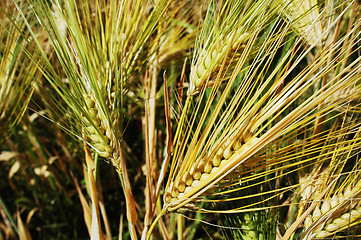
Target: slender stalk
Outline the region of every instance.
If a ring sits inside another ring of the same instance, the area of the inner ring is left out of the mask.
[[[150,226],[154,213],[154,207],[156,203],[156,196],[154,196],[154,175],[153,177],[154,172],[153,170],[156,163],[156,154],[155,150],[157,137],[156,134],[155,122],[156,110],[156,87],[158,70],[157,69],[157,61],[156,59],[150,68],[150,77],[145,79],[146,83],[144,84],[146,93],[145,110],[144,126],[145,131],[146,159],[145,158],[147,168],[146,175],[146,203],[145,201],[146,209],[146,214],[144,220],[145,231]]]
[[[161,209],[163,210],[160,212],[152,223],[152,225],[150,227],[146,236],[146,240],[149,240],[151,236],[153,230],[156,225],[161,218],[161,217],[165,215],[166,211],[165,209]]]
[[[129,209],[129,201],[131,201],[133,200],[126,196],[129,196],[129,192],[127,192],[123,177],[124,177],[121,171],[117,171],[118,173],[119,178],[121,182],[122,187],[124,195],[126,198],[127,206],[127,210],[128,226],[129,232],[132,240],[136,240],[137,238],[136,231],[134,227],[135,220],[133,221],[128,221],[132,218],[128,216],[133,212],[130,211],[135,211],[135,209]]]
[[[17,233],[19,234],[19,231],[17,225],[11,215],[4,202],[1,196],[0,197],[0,204],[6,215],[9,221],[10,221],[16,232]]]
[[[177,239],[179,240],[183,240],[184,222],[183,224],[184,220],[184,219],[182,215],[177,215]]]

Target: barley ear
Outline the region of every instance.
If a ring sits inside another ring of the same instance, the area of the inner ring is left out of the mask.
[[[113,158],[114,148],[112,145],[114,144],[111,130],[109,125],[99,111],[99,107],[94,100],[88,93],[84,97],[85,104],[84,109],[88,112],[91,119],[90,121],[86,119],[85,120],[86,125],[85,129],[87,133],[88,138],[91,139],[90,144],[99,154],[101,156],[105,158]]]
[[[323,35],[322,25],[320,19],[319,7],[317,1],[318,0],[283,0],[285,7],[282,12],[284,13],[291,22],[292,26],[301,34],[309,45],[321,46],[322,42]]]
[[[312,235],[318,238],[326,238],[335,235],[336,233],[348,228],[358,223],[361,218],[361,203],[359,199],[354,197],[359,195],[359,190],[356,186],[352,191],[350,187],[346,188],[343,193],[337,193],[332,196],[327,198],[323,200],[320,205],[315,208],[310,216],[305,219],[304,226],[308,236]]]
[[[211,87],[214,83],[214,79],[217,74],[217,70],[221,69],[222,62],[227,59],[224,59],[233,52],[237,51],[241,51],[244,46],[243,45],[249,37],[250,33],[244,33],[240,34],[235,31],[233,31],[226,36],[220,36],[220,43],[215,42],[209,49],[203,50],[199,58],[196,62],[191,68],[190,81],[190,86],[189,90],[188,95],[193,95],[200,91],[204,87]]]

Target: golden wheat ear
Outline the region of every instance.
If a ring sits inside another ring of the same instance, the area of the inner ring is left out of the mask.
[[[360,71],[360,56],[351,55],[355,48],[360,49],[356,43],[359,36],[359,21],[355,21],[353,27],[343,32],[345,36],[325,47],[322,55],[312,56],[313,46],[303,47],[303,36],[295,38],[293,27],[275,15],[264,32],[252,32],[252,41],[248,41],[242,54],[246,55],[253,51],[252,59],[238,58],[229,75],[219,75],[211,88],[203,88],[198,96],[189,94],[174,139],[174,152],[169,172],[169,178],[165,189],[162,215],[167,212],[191,210],[204,213],[234,214],[269,209],[278,212],[278,205],[267,206],[262,204],[280,201],[282,197],[298,186],[297,172],[320,165],[316,162],[331,160],[330,154],[322,151],[322,146],[327,139],[327,134],[333,134],[331,125],[345,116],[338,111],[342,105],[352,113],[352,124],[359,121],[357,110],[359,103],[354,104],[360,91],[360,83],[356,74]],[[357,128],[356,123],[353,129],[348,131],[345,125],[339,125],[340,131],[332,136],[333,142],[327,141],[326,149],[336,154],[333,145],[344,130],[349,134]],[[338,28],[338,21],[352,8],[348,5],[348,10],[338,12],[338,18],[332,23],[331,28]],[[331,97],[350,88],[356,91],[346,97]],[[235,206],[230,203],[253,198],[253,203]],[[247,194],[257,186],[264,190],[252,195]],[[221,204],[229,207],[217,210],[211,206]],[[282,185],[281,181],[291,181],[293,185]],[[355,141],[353,147],[359,150],[359,143]],[[344,46],[346,51],[336,51]],[[283,52],[280,59],[277,52]],[[314,156],[321,155],[323,160]],[[239,195],[231,196],[238,191]]]
[[[350,230],[354,226],[358,225],[361,219],[361,215],[360,202],[359,198],[361,189],[360,184],[356,183],[357,184],[351,184],[343,190],[326,197],[315,208],[312,212],[312,214],[307,217],[304,222],[304,230],[303,237],[307,239],[312,238],[326,238],[337,234],[345,230]]]
[[[266,26],[271,22],[271,20],[281,8],[281,4],[271,4],[265,1],[255,1],[251,3],[243,1],[223,1],[220,8],[216,3],[210,2],[201,31],[195,42],[195,50],[191,65],[190,84],[188,91],[188,95],[194,95],[200,92],[204,88],[211,87],[218,81],[226,81],[231,74],[233,70],[240,58],[249,60],[250,58],[254,57],[253,53],[258,45],[254,44],[256,33],[263,31]],[[251,45],[255,49],[248,49]]]
[[[351,122],[347,123],[341,118],[336,118],[334,123],[331,129],[322,133],[323,137],[319,139],[318,143],[313,139],[312,144],[318,146],[317,154],[314,161],[310,160],[312,168],[305,167],[299,170],[301,177],[299,177],[299,186],[295,190],[294,198],[300,200],[293,206],[298,206],[298,213],[294,219],[290,219],[294,227],[304,231],[305,239],[311,239],[314,237],[321,238],[332,235],[338,231],[342,231],[345,226],[341,226],[340,220],[336,220],[333,225],[333,220],[345,213],[350,214],[351,209],[357,205],[358,201],[357,197],[360,190],[356,180],[360,173],[356,170],[359,159],[355,159],[351,157],[358,151],[359,132],[359,122]],[[308,152],[309,146],[305,142],[302,155],[311,154],[306,152]],[[354,210],[352,219],[349,226],[352,226],[357,217]],[[352,171],[346,169],[350,167],[354,167]],[[343,112],[345,118],[349,113]],[[299,224],[304,221],[303,225],[294,225]],[[303,175],[304,171],[307,174]]]

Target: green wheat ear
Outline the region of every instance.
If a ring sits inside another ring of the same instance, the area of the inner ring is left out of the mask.
[[[242,217],[244,218],[241,225],[241,229],[243,230],[242,239],[255,240],[255,239],[264,240],[265,238],[265,229],[262,229],[262,223],[260,219],[260,213],[247,213]]]
[[[47,83],[53,88],[56,94],[48,93],[44,87],[41,93],[53,108],[54,122],[62,118],[62,128],[74,137],[79,139],[100,156],[110,161],[119,174],[126,199],[127,218],[133,239],[136,234],[133,224],[137,221],[137,213],[129,179],[122,147],[126,145],[123,138],[125,125],[124,121],[125,95],[132,84],[138,84],[137,78],[148,65],[148,55],[145,51],[154,47],[148,40],[163,22],[169,20],[164,14],[170,2],[169,0],[162,0],[152,3],[138,0],[122,1],[111,1],[111,8],[106,1],[85,1],[81,3],[75,0],[50,2],[39,0],[32,0],[33,10],[49,41],[52,55],[45,51],[38,36],[32,31],[31,24],[27,22],[25,15],[21,13],[31,34],[37,52],[41,57],[41,63],[37,65]],[[56,59],[58,65],[53,65],[50,56]],[[87,160],[91,158],[89,151],[86,151]]]
[[[263,31],[264,29],[281,8],[282,4],[278,5],[260,1],[256,1],[251,4],[244,1],[235,1],[232,6],[231,1],[222,1],[223,6],[219,10],[216,3],[211,1],[209,5],[201,31],[195,42],[195,49],[194,56],[192,60],[190,78],[190,86],[188,90],[188,95],[194,95],[199,92],[204,88],[213,86],[221,77],[223,82],[228,78],[236,64],[241,58],[244,61],[251,58],[255,49],[249,49],[251,46],[257,48],[254,43],[257,32]],[[267,12],[261,12],[267,8]]]
[[[75,1],[56,2],[52,4],[43,1],[33,0],[34,11],[52,43],[51,45],[61,66],[62,74],[58,74],[57,70],[51,64],[37,37],[32,33],[35,42],[42,57],[43,65],[41,69],[45,77],[64,101],[66,106],[55,110],[55,115],[62,114],[69,116],[67,129],[79,129],[83,128],[91,146],[100,156],[112,159],[113,164],[120,170],[119,161],[119,151],[118,146],[121,141],[123,130],[125,125],[123,121],[124,95],[134,80],[134,76],[140,72],[145,65],[136,65],[137,60],[146,64],[148,59],[138,59],[147,56],[141,52],[146,46],[153,46],[147,42],[151,34],[157,30],[158,23],[165,20],[161,18],[170,1],[158,1],[151,12],[146,11],[146,6],[142,6],[141,1],[130,1],[114,4],[113,8],[103,12],[103,3],[96,4],[87,1],[80,5]],[[53,106],[60,105],[57,98],[51,95],[46,98],[54,102]],[[76,135],[81,139],[83,134],[79,130]],[[98,14],[93,15],[92,10]],[[129,12],[125,9],[133,9]],[[121,42],[119,36],[123,37]]]

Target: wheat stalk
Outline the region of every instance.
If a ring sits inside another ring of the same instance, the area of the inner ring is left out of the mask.
[[[42,48],[38,38],[31,29],[31,24],[27,24],[38,53],[42,58],[42,63],[37,66],[51,85],[65,103],[66,108],[59,104],[57,99],[44,91],[44,95],[56,106],[60,106],[57,110],[67,116],[69,121],[64,129],[78,138],[88,143],[100,156],[105,158],[113,164],[119,174],[123,188],[126,201],[127,215],[131,237],[136,238],[134,224],[137,219],[137,213],[121,145],[122,138],[124,98],[130,83],[134,80],[135,73],[139,73],[143,65],[138,65],[137,61],[145,63],[147,59],[141,59],[143,50],[147,43],[150,49],[155,48],[147,42],[149,38],[157,29],[159,23],[166,20],[161,18],[170,1],[166,0],[157,1],[152,11],[147,11],[148,4],[138,0],[130,1],[112,2],[111,8],[104,1],[86,1],[80,5],[76,0],[68,1],[54,1],[50,3],[46,1],[33,0],[34,10],[38,20],[44,28],[51,42],[51,46],[62,68],[60,74],[52,65],[47,54]],[[86,155],[89,179],[94,179],[92,171],[97,168],[92,164],[91,157],[86,148]],[[95,182],[94,181],[91,197],[97,213],[97,203]],[[101,232],[100,225],[93,224],[94,230]],[[98,221],[98,214],[91,215],[94,222]],[[73,132],[69,131],[73,128],[84,131]],[[23,15],[24,21],[28,20]]]
[[[255,133],[253,126],[259,124],[253,120],[251,121],[250,130],[246,131],[238,128],[230,132],[234,134],[225,135],[204,158],[200,158],[192,164],[187,165],[183,165],[173,182],[170,183],[166,191],[165,198],[165,207],[172,211],[184,205],[212,186],[228,173],[255,154],[270,142],[278,137],[291,126],[296,119],[300,119],[305,114],[316,106],[318,101],[327,98],[331,93],[337,91],[349,81],[345,79],[346,81],[337,87],[337,84],[330,86],[327,93],[318,92],[319,95],[311,100],[306,102],[294,110],[266,132],[266,133],[259,137]],[[295,90],[294,86],[288,90],[285,89],[285,94]],[[277,112],[279,105],[272,110]],[[236,126],[235,122],[229,126]],[[353,84],[351,78],[349,84]],[[225,129],[226,132],[232,129]],[[195,157],[193,154],[188,157]],[[306,84],[312,84],[311,82]]]

